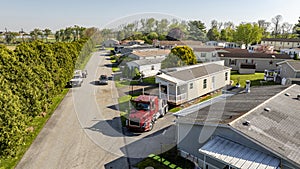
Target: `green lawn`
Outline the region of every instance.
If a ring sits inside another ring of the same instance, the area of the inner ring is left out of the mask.
[[[273,85],[276,83],[272,82],[261,83],[261,81],[264,81],[264,73],[247,74],[240,74],[236,71],[232,71],[231,74],[231,75],[230,79],[234,81],[234,86],[239,80],[239,82],[241,86],[241,87],[245,87],[246,81],[246,80],[250,80],[251,82],[251,86],[268,85]]]
[[[155,76],[150,76],[152,77],[143,78],[143,83],[152,84],[156,84],[155,81]]]
[[[150,156],[146,158],[135,166],[139,168],[139,169],[143,169],[148,166],[151,166],[155,168],[156,169],[194,169],[195,165],[190,161],[182,157],[177,154],[177,149],[178,148],[174,147],[169,150],[160,154],[156,155],[152,154],[151,158]]]

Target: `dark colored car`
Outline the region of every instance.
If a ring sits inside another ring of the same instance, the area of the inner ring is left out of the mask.
[[[107,85],[108,83],[108,79],[107,75],[100,75],[99,80],[99,84],[102,85]]]

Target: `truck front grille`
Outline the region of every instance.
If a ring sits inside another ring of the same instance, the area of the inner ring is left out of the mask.
[[[130,119],[129,121],[129,125],[134,126],[138,126],[139,128],[140,124],[139,126],[140,122],[139,119]]]

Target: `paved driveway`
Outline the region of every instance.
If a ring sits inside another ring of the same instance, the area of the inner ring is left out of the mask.
[[[95,82],[101,74],[111,75],[110,60],[100,52],[95,52],[87,64],[88,76],[81,87],[71,89],[35,140],[23,157],[16,168],[35,169],[48,168],[46,169],[69,168],[87,169],[96,168],[128,168],[151,153],[159,153],[166,150],[175,144],[175,130],[173,124],[174,117],[168,114],[157,122],[154,127],[153,131],[142,133],[132,133],[121,127],[119,113],[116,109],[117,105],[118,93],[113,81],[109,81],[108,85],[99,86]]]

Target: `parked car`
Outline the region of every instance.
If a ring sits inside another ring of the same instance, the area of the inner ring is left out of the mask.
[[[99,84],[102,85],[107,85],[108,83],[108,79],[107,75],[100,75],[99,80]]]
[[[80,87],[83,82],[83,79],[82,79],[80,74],[75,74],[71,80],[70,81],[70,85],[73,87]]]

